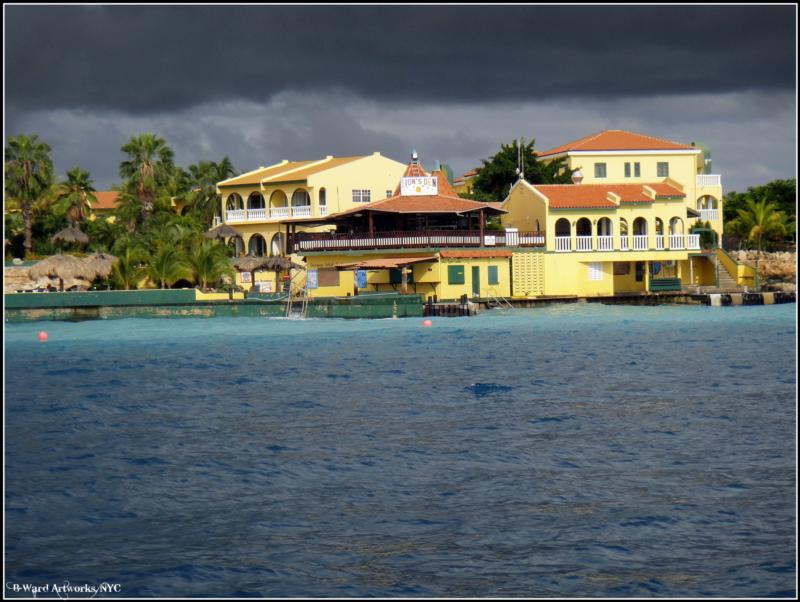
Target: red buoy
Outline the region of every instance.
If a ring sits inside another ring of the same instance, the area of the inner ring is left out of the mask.
[[[432,326],[432,321],[429,319],[425,319],[423,322],[423,326],[425,327],[429,327]]]
[[[44,331],[40,331],[38,334],[38,339],[40,342],[44,342],[47,340],[48,336],[48,334]]]

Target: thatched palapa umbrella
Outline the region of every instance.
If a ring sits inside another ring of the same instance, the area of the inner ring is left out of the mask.
[[[205,237],[213,239],[225,239],[233,237],[240,236],[240,233],[230,226],[224,223],[204,233]]]
[[[111,273],[113,266],[117,259],[115,256],[103,253],[96,253],[85,258],[84,260],[95,273],[93,279],[98,277],[103,278],[107,278]]]
[[[89,237],[77,227],[69,226],[56,233],[51,239],[53,242],[60,241],[71,243],[73,242],[78,243],[85,244],[89,242]]]
[[[59,279],[60,291],[64,291],[64,280],[80,278],[90,282],[95,278],[96,274],[95,270],[86,262],[78,258],[71,255],[54,255],[40,261],[30,268],[29,273],[32,278],[37,280],[43,277],[55,277]]]
[[[264,270],[275,271],[277,281],[277,274],[281,271],[287,271],[291,269],[303,269],[303,266],[294,263],[283,257],[257,257],[250,255],[238,259],[233,262],[234,267],[240,272],[249,272],[251,275],[251,287],[255,281],[254,275],[255,271]]]

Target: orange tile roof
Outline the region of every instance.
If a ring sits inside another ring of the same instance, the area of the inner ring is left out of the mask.
[[[532,186],[547,197],[549,207],[556,209],[609,208],[617,207],[615,203],[609,199],[609,192],[620,197],[620,203],[650,203],[654,200],[644,191],[644,185],[656,190],[656,198],[686,197],[681,191],[671,185],[663,183],[627,184],[574,184],[552,185],[536,185]]]
[[[117,191],[97,191],[93,193],[97,200],[97,203],[91,203],[92,209],[99,210],[112,210],[116,208],[120,193]]]
[[[437,190],[440,195],[452,197],[458,197],[457,193],[447,178],[447,176],[442,170],[434,170],[431,174],[432,176],[437,178]]]
[[[507,212],[496,204],[473,201],[456,197],[437,195],[421,195],[417,196],[396,196],[355,207],[335,214],[329,217],[337,217],[365,211],[370,211],[394,213],[467,213],[485,209],[491,214],[498,214]]]
[[[440,251],[440,256],[444,258],[476,258],[499,257],[511,257],[513,252],[506,250],[498,250],[482,249],[480,250],[446,250]],[[486,231],[490,234],[492,232]]]
[[[571,151],[605,151],[638,150],[698,150],[695,147],[650,136],[622,130],[605,130],[545,151],[535,153],[539,158]]]

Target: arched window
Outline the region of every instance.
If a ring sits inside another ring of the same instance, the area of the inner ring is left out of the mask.
[[[243,201],[241,196],[236,193],[232,193],[227,197],[226,204],[226,210],[238,210],[243,209]]]
[[[275,190],[270,197],[270,208],[286,207],[288,204],[286,195],[283,191],[279,190]]]
[[[321,188],[319,192],[319,205],[322,206],[327,205],[326,190],[325,188]]]
[[[627,220],[624,218],[620,218],[619,223],[620,221],[620,235],[623,236],[628,236],[629,233]]]
[[[602,217],[598,222],[597,226],[597,230],[598,236],[613,236],[613,230],[612,221],[606,217]]]
[[[560,218],[555,225],[555,233],[557,237],[567,237],[571,236],[571,228],[569,220],[565,218]]]
[[[587,218],[583,217],[578,220],[576,226],[576,236],[592,236],[592,230],[591,221]]]
[[[658,235],[662,235],[664,234],[664,230],[663,221],[661,218],[656,217],[655,220],[655,234]]]
[[[259,234],[255,234],[249,239],[248,248],[248,254],[258,257],[262,257],[266,255],[267,247],[265,239]]]
[[[680,235],[684,234],[684,226],[682,218],[676,216],[671,218],[669,224],[669,230],[671,235]]]
[[[648,228],[647,219],[639,217],[634,220],[633,225],[633,235],[648,235]]]

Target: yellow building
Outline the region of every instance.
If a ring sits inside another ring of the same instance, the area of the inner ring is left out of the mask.
[[[456,193],[459,194],[465,193],[466,195],[472,191],[473,181],[478,171],[474,169],[467,172],[461,176],[453,180],[453,187]]]
[[[284,220],[296,218],[318,218],[389,196],[406,166],[377,153],[364,156],[340,157],[329,156],[320,160],[284,162],[260,168],[218,183],[217,190],[222,199],[222,220],[241,234],[234,241],[237,255],[244,253],[260,256],[284,255],[286,234],[282,224]]]
[[[465,295],[470,298],[510,297],[511,251],[502,246],[501,234],[486,229],[487,217],[504,213],[496,204],[477,202],[459,198],[442,171],[426,172],[415,156],[402,175],[393,193],[387,198],[318,219],[285,220],[289,226],[319,224],[335,227],[334,231],[290,233],[289,251],[305,258],[310,295],[320,297],[409,291],[440,300],[455,300]]]
[[[722,233],[721,176],[705,174],[705,158],[702,149],[637,134],[617,130],[605,131],[536,155],[543,161],[566,156],[569,168],[577,170],[570,185],[532,185],[522,180],[516,182],[501,205],[508,212],[500,218],[506,231],[531,232],[545,241],[539,250],[541,257],[513,258],[513,296],[563,295],[596,296],[633,292],[676,290],[692,285],[733,287],[754,285],[752,272],[738,265],[720,249],[701,249],[700,234],[691,230],[698,220],[709,223],[719,242]]]

